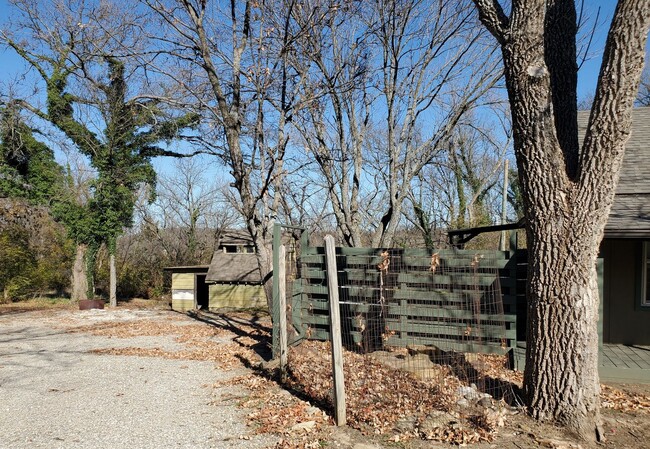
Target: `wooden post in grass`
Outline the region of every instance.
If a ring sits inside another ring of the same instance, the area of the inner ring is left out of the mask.
[[[278,274],[278,285],[279,329],[280,357],[280,372],[282,381],[284,381],[286,376],[287,360],[288,353],[287,334],[286,294],[286,250],[284,245],[279,246]]]
[[[338,290],[337,270],[335,248],[335,241],[333,236],[329,235],[324,238],[326,254],[327,274],[330,320],[330,336],[332,351],[332,365],[334,385],[335,421],[338,426],[342,426],[346,424],[346,412],[343,361],[340,314]]]

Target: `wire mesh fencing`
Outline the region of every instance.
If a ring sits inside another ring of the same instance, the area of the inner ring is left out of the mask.
[[[336,260],[345,388],[345,402],[350,425],[378,433],[395,432],[428,438],[466,441],[467,431],[436,426],[431,412],[449,413],[460,408],[465,415],[474,417],[480,431],[482,421],[495,425],[501,417],[488,413],[497,402],[514,403],[515,397],[511,381],[502,374],[508,373],[508,359],[505,354],[515,338],[514,317],[504,313],[499,272],[508,261],[503,252],[488,252],[445,250],[430,252],[422,250],[337,248]],[[291,280],[287,276],[288,299],[287,312],[290,330],[287,384],[326,409],[334,409],[328,278],[324,248],[304,247],[296,256]],[[461,435],[461,440],[455,440],[449,435]]]

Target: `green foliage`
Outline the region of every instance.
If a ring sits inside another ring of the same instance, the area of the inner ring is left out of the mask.
[[[9,45],[39,73],[45,82],[47,111],[43,112],[28,108],[42,119],[49,121],[62,132],[90,161],[98,176],[90,185],[92,195],[89,201],[81,203],[71,189],[67,189],[65,172],[55,162],[51,150],[35,139],[28,128],[22,125],[2,128],[14,133],[3,137],[2,155],[5,162],[0,165],[0,196],[25,197],[40,204],[50,205],[53,216],[65,225],[69,236],[74,242],[88,245],[86,265],[88,269],[89,289],[93,289],[93,277],[97,252],[104,243],[110,254],[115,254],[117,239],[125,228],[132,225],[137,191],[142,184],[152,186],[151,191],[155,191],[156,176],[151,161],[151,157],[174,154],[159,147],[157,143],[177,138],[182,130],[198,124],[198,115],[191,114],[168,121],[156,102],[127,99],[128,86],[123,62],[111,56],[91,56],[83,62],[98,72],[107,67],[105,81],[96,78],[86,80],[97,90],[90,96],[99,100],[94,105],[72,93],[68,84],[72,73],[80,67],[70,63],[74,45],[53,48],[55,56],[34,57],[18,42],[8,41]],[[91,124],[80,120],[74,109],[81,103],[92,108],[101,115],[105,126],[100,136],[95,133],[96,116]],[[15,109],[7,112],[14,123]],[[15,105],[27,104],[19,101]]]
[[[6,108],[0,111],[0,196],[14,198],[19,197],[28,199],[31,203],[44,205],[48,204],[61,193],[63,177],[63,169],[55,160],[53,151],[45,144],[35,139],[33,132],[21,119],[15,108]]]
[[[45,208],[31,205],[24,200],[17,199],[11,200],[4,199],[1,206],[4,212],[2,228],[0,232],[0,287],[6,299],[21,299],[28,295],[55,291],[61,295],[69,282],[71,261],[73,256],[74,244],[67,237],[64,227],[54,221]]]
[[[132,225],[137,189],[143,184],[150,185],[154,191],[156,176],[150,159],[162,151],[155,143],[175,138],[183,128],[195,124],[198,118],[192,115],[168,121],[159,119],[160,112],[153,103],[147,105],[126,99],[127,87],[123,63],[115,58],[107,57],[109,84],[99,86],[105,96],[105,121],[104,138],[101,142],[94,133],[74,118],[74,97],[66,92],[66,72],[61,69],[55,70],[47,81],[48,97],[48,115],[51,121],[68,136],[91,161],[92,166],[97,170],[98,176],[91,186],[93,194],[89,204],[84,208],[67,205],[61,207],[58,215],[67,223],[75,240],[89,244],[107,244],[110,255],[115,253],[116,241],[123,229]]]
[[[0,288],[3,292],[3,301],[19,297],[29,291],[31,274],[33,273],[37,265],[35,257],[29,246],[29,236],[27,231],[17,226],[13,226],[5,229],[0,233],[0,260],[2,260],[2,264],[0,264]]]
[[[32,276],[32,281],[35,288],[41,291],[56,291],[58,295],[63,295],[70,282],[71,266],[74,257],[75,245],[73,241],[68,237],[65,228],[51,219],[50,219],[40,227],[38,239],[36,242],[32,242],[31,247],[32,253],[36,254],[37,264],[36,269]]]

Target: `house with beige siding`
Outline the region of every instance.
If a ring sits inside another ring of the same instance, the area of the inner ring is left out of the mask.
[[[165,271],[170,271],[172,275],[172,309],[183,312],[196,309],[205,310],[246,309],[262,308],[266,306],[266,300],[262,280],[252,242],[246,234],[240,231],[226,231],[221,239],[209,265],[166,267]]]

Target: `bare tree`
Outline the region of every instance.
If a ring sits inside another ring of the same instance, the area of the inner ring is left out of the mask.
[[[497,208],[499,192],[495,187],[499,184],[506,153],[511,148],[511,140],[506,122],[494,120],[479,119],[470,112],[457,126],[447,148],[417,174],[412,184],[404,214],[405,218],[422,233],[427,248],[434,249],[434,239],[437,244],[447,244],[447,239],[441,237],[445,230],[492,224],[496,221],[498,215]],[[492,117],[498,117],[499,108],[495,108]]]
[[[372,227],[372,246],[389,246],[402,218],[403,204],[408,195],[414,177],[446,147],[458,122],[467,111],[478,106],[482,97],[500,77],[495,71],[497,61],[492,48],[483,41],[484,34],[473,20],[473,11],[468,2],[386,1],[339,5],[326,2],[307,2],[297,19],[313,30],[302,44],[302,50],[312,61],[311,75],[314,100],[305,111],[299,126],[307,146],[312,153],[327,187],[340,237],[349,246],[361,246],[364,220]]]
[[[290,136],[287,131],[295,105],[301,99],[296,90],[301,82],[301,72],[288,66],[289,48],[296,32],[289,18],[297,2],[291,0],[274,2],[236,1],[225,2],[142,0],[158,19],[156,38],[158,53],[166,55],[165,64],[155,61],[148,67],[174,80],[178,90],[190,98],[193,108],[203,114],[202,144],[220,158],[232,174],[233,204],[241,214],[255,247],[259,266],[265,280],[265,288],[270,307],[272,297],[270,279],[272,268],[271,246],[272,229],[280,208],[283,181],[286,176],[285,157]]]
[[[513,123],[514,145],[524,204],[529,252],[527,291],[528,313],[526,368],[524,386],[528,407],[535,418],[555,421],[568,427],[586,439],[602,438],[598,370],[598,341],[597,328],[599,301],[597,285],[596,260],[614,195],[626,143],[630,132],[631,114],[641,75],[650,20],[650,0],[622,0],[618,2],[607,38],[598,82],[584,141],[580,144],[578,137],[577,112],[577,14],[574,2],[567,0],[535,0],[512,2],[508,15],[497,0],[474,0],[482,22],[500,43]]]
[[[174,161],[174,172],[158,176],[156,200],[151,204],[141,200],[138,207],[140,224],[139,232],[143,232],[158,243],[165,256],[166,263],[174,265],[187,265],[208,263],[224,230],[234,225],[237,218],[225,197],[226,182],[208,179],[208,174],[205,169],[205,161],[193,158]]]

